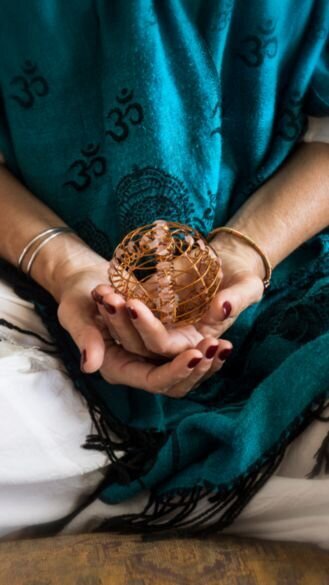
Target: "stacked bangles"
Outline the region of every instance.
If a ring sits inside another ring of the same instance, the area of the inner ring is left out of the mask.
[[[24,248],[18,259],[18,269],[25,272],[27,276],[30,276],[32,265],[35,259],[43,247],[50,241],[63,233],[74,232],[74,230],[67,226],[60,226],[58,227],[48,228],[44,230],[33,238]],[[32,253],[28,262],[25,271],[23,269],[23,263],[30,251]],[[34,251],[32,251],[34,244],[36,244]]]

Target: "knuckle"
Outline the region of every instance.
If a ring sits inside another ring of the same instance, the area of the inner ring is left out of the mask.
[[[170,385],[163,383],[159,382],[156,386],[156,390],[158,394],[166,394],[170,391],[171,387]]]
[[[155,375],[156,365],[148,374],[143,385],[143,389],[147,391],[155,394],[159,394],[163,393],[163,389],[166,387],[164,383],[161,382],[161,378],[160,377]]]
[[[160,395],[167,393],[160,387],[154,385],[144,384],[143,390],[144,390],[153,394]]]
[[[194,385],[192,381],[189,385],[183,384],[179,384],[171,388],[171,396],[175,398],[181,398],[187,395],[194,387]]]
[[[167,353],[167,343],[164,341],[160,339],[151,339],[151,338],[147,340],[146,345],[147,349],[152,352],[158,354],[162,355],[166,355]]]

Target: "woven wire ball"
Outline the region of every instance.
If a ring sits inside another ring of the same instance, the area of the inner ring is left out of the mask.
[[[179,223],[158,220],[150,224],[143,226],[128,233],[116,248],[109,264],[108,277],[113,289],[127,300],[133,298],[141,300],[163,324],[172,326],[198,322],[208,308],[219,288],[222,278],[221,261],[213,249],[196,229]]]

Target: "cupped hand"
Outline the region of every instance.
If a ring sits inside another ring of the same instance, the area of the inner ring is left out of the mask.
[[[149,351],[149,357],[143,357],[127,350],[115,343],[104,320],[91,296],[90,291],[101,281],[106,281],[107,277],[108,262],[79,270],[66,279],[62,289],[58,310],[58,317],[61,324],[68,332],[79,349],[81,354],[81,368],[86,373],[92,373],[99,370],[104,379],[111,383],[122,384],[156,393],[162,393],[175,398],[182,397],[205,378],[211,376],[221,368],[232,346],[229,341],[215,339],[211,336],[203,337],[194,345],[181,352],[172,360],[161,359],[154,351]]]
[[[106,281],[107,277],[108,262],[104,261],[96,265],[85,265],[80,270],[76,270],[71,274],[62,279],[60,298],[58,300],[58,318],[61,325],[70,335],[80,351],[81,357],[81,365],[84,370],[89,373],[97,371],[102,365],[104,360],[106,349],[106,343],[110,338],[108,328],[102,317],[99,313],[90,295],[90,291],[101,281]]]
[[[112,336],[119,341],[126,350],[132,353],[146,357],[156,354],[170,358],[175,356],[189,348],[194,347],[205,337],[219,338],[233,323],[241,312],[261,299],[264,291],[263,278],[263,265],[258,253],[245,244],[235,240],[230,236],[224,235],[211,243],[222,260],[223,278],[220,289],[214,298],[209,308],[200,321],[193,325],[186,325],[170,328],[162,324],[145,304],[137,299],[131,299],[127,302],[108,285],[103,284],[99,285],[92,291],[92,295],[105,322]]]
[[[201,341],[196,348],[184,351],[171,360],[164,362],[158,359],[152,360],[129,352],[112,340],[107,342],[104,362],[100,372],[104,379],[113,384],[123,384],[155,394],[162,394],[174,398],[181,398],[207,378],[220,370],[226,358],[226,353],[231,349],[231,344],[225,340],[218,341],[208,338]]]

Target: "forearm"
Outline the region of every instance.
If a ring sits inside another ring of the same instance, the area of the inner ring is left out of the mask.
[[[16,266],[17,261],[22,250],[33,237],[49,227],[66,226],[65,222],[50,209],[34,196],[8,171],[4,165],[0,164],[0,256]],[[60,295],[61,280],[83,266],[94,265],[104,260],[95,253],[75,234],[65,233],[55,238],[44,247],[37,256],[32,266],[31,277],[48,291],[58,300]]]
[[[265,251],[274,267],[304,242],[329,225],[329,145],[319,143],[301,144],[278,172],[251,197],[230,220],[227,225],[236,229],[253,238],[260,247]],[[230,237],[223,234],[214,238],[213,245],[219,249],[223,242],[227,243]]]

